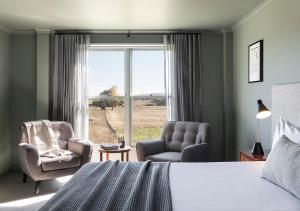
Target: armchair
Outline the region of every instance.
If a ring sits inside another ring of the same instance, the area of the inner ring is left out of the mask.
[[[51,122],[52,127],[56,137],[57,137],[59,146],[62,149],[72,151],[71,155],[67,156],[61,156],[53,158],[45,157],[40,157],[38,150],[32,145],[28,141],[28,135],[24,124],[22,124],[21,129],[21,135],[20,142],[18,148],[19,158],[20,162],[20,166],[23,172],[23,182],[25,183],[27,179],[27,176],[29,176],[36,182],[35,189],[35,194],[38,194],[41,181],[44,180],[52,179],[63,176],[74,174],[80,167],[89,162],[90,162],[92,154],[92,147],[90,143],[81,141],[74,138],[74,133],[72,127],[69,123],[63,122]]]
[[[150,160],[160,162],[165,162],[169,161],[174,162],[204,162],[208,161],[209,155],[209,143],[208,145],[209,137],[209,124],[205,123],[192,122],[176,121],[171,121],[166,123],[162,131],[161,138],[158,140],[152,140],[139,142],[136,144],[137,156],[139,161],[143,161]]]

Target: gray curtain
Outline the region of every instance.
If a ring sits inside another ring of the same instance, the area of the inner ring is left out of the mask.
[[[53,34],[51,38],[51,55],[50,62],[51,60],[50,75],[50,95],[49,116],[51,120],[64,121],[71,123],[75,131],[76,137],[84,139],[88,137],[88,113],[87,78],[88,62],[89,42],[90,38],[89,35],[83,34]]]
[[[169,120],[188,121],[194,121],[201,122],[201,101],[202,97],[201,80],[201,34],[171,34],[169,35],[165,35],[165,45],[166,79],[166,86],[168,110],[168,114]]]

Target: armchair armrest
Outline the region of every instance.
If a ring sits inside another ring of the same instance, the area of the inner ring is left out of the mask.
[[[33,145],[25,143],[20,143],[18,146],[18,151],[20,163],[20,166],[23,172],[30,176],[35,180],[40,174],[42,170],[41,169],[41,164],[39,152],[37,150]]]
[[[145,158],[150,155],[157,154],[161,153],[165,151],[165,144],[164,140],[147,140],[145,141],[139,142],[136,144],[137,156],[139,161],[145,161]]]
[[[82,158],[82,164],[84,164],[90,162],[92,154],[93,149],[92,145],[88,142],[86,141],[82,141],[78,139],[76,139],[72,138],[68,140],[68,150],[76,154],[81,156]]]
[[[209,145],[206,143],[202,143],[200,144],[196,144],[185,147],[182,152],[181,158],[181,162],[207,162],[209,158]]]

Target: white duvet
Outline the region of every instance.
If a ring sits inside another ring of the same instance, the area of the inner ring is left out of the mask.
[[[260,177],[262,167],[264,162],[221,162],[219,163],[172,163],[170,169],[170,183],[171,189],[173,210],[178,211],[251,211],[255,210],[260,211],[300,211],[300,200],[285,190],[267,181]]]

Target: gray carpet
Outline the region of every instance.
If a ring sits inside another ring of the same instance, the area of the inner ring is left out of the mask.
[[[64,184],[71,178],[71,176],[59,178],[54,180],[43,181],[41,184],[40,191],[39,195],[35,196],[34,191],[35,183],[29,177],[27,183],[22,183],[22,173],[20,172],[13,171],[1,177],[0,178],[0,210],[36,210],[40,207]]]

